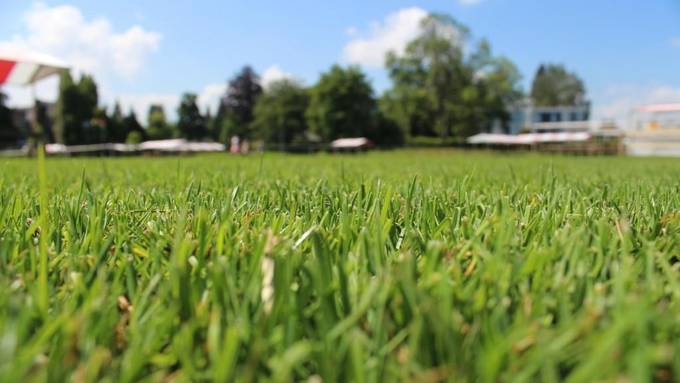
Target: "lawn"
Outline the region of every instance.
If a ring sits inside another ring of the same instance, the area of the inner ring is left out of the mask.
[[[270,154],[241,157],[219,154],[194,157],[47,159],[42,169],[36,159],[0,159],[0,381],[110,381],[292,381],[327,382],[450,381],[511,382],[676,381],[680,379],[680,159],[554,157],[531,154],[499,154],[434,150],[381,152],[358,155],[291,156]]]

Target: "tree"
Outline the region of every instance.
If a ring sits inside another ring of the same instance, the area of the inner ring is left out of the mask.
[[[335,64],[330,70],[322,75],[319,81],[310,91],[310,102],[306,114],[306,119],[311,131],[318,134],[327,141],[343,137],[371,136],[376,123],[377,106],[373,94],[373,90],[364,73],[357,67],[343,68]]]
[[[137,119],[136,114],[132,109],[129,113],[123,120],[124,129],[127,133],[125,140],[126,143],[138,143],[146,139],[146,134],[143,128]]]
[[[305,117],[305,112],[309,103],[309,98],[307,90],[293,80],[282,80],[273,83],[265,93],[259,97],[254,110],[254,117],[253,128],[259,138],[271,143],[277,143],[283,149],[297,139],[299,141],[307,128]]]
[[[133,131],[128,134],[125,144],[138,144],[142,142],[143,142],[143,138],[142,134],[138,131]]]
[[[115,143],[122,143],[126,140],[128,133],[125,126],[123,113],[120,104],[116,102],[113,109],[112,113],[110,117],[108,117],[107,134],[108,140]]]
[[[223,128],[225,123],[225,118],[226,112],[225,107],[222,101],[220,101],[218,107],[216,115],[212,119],[207,121],[208,127],[209,132],[212,139],[216,141],[221,141],[226,142],[227,138],[227,132],[223,132]],[[223,141],[221,137],[224,133],[225,138]]]
[[[9,147],[14,146],[18,143],[22,136],[20,131],[14,124],[12,116],[12,111],[6,105],[6,95],[0,91],[0,147]]]
[[[507,125],[509,119],[508,108],[522,94],[519,85],[519,72],[511,61],[503,57],[494,57],[487,41],[481,40],[474,51],[465,47],[470,38],[468,29],[449,16],[433,14],[422,21],[420,34],[408,44],[402,55],[390,51],[386,57],[386,66],[394,85],[381,98],[381,110],[411,136],[426,135],[437,135],[443,138],[450,136],[464,137],[489,128],[494,120]]]
[[[208,132],[205,120],[201,114],[197,105],[197,95],[190,93],[185,93],[182,98],[178,111],[178,129],[181,136],[189,140],[200,140],[208,137]]]
[[[105,107],[96,107],[91,121],[91,125],[93,133],[93,142],[102,143],[111,141],[111,138],[109,136],[109,129],[110,121]]]
[[[531,97],[534,103],[539,106],[574,105],[583,102],[585,95],[585,87],[583,81],[574,73],[567,70],[563,65],[555,64],[542,64],[537,71],[532,83],[531,93]]]
[[[482,129],[485,124],[488,129],[492,123],[497,122],[507,131],[509,127],[510,114],[509,109],[524,96],[520,85],[521,75],[514,63],[506,57],[501,56],[497,57],[493,56],[490,45],[487,40],[482,40],[475,51],[467,61],[475,73],[474,83],[477,89],[479,98],[474,103],[473,108],[481,108],[481,115],[475,118],[482,121]]]
[[[91,122],[98,104],[98,95],[97,86],[93,78],[89,75],[83,74],[76,84],[68,71],[66,71],[61,74],[57,106],[55,128],[55,137],[57,141],[69,145],[74,145],[86,143],[95,135],[89,130],[94,129]]]
[[[436,134],[443,138],[453,134],[458,136],[468,122],[464,115],[469,110],[466,104],[476,96],[474,87],[474,72],[464,60],[464,46],[469,34],[468,29],[449,16],[434,14],[425,18],[422,22],[420,35],[408,44],[403,54],[399,56],[392,51],[387,54],[386,65],[394,86],[385,100],[394,104],[385,109],[395,114],[394,119],[401,124],[403,129],[412,133],[421,133]]]
[[[155,104],[150,106],[147,117],[147,135],[152,139],[168,139],[173,137],[174,133],[171,125],[167,122],[165,112],[163,106]]]
[[[57,142],[68,144],[76,143],[81,133],[81,125],[76,114],[78,108],[79,98],[78,90],[69,71],[63,71],[60,77],[59,86],[59,93],[56,107],[55,130],[55,134]]]
[[[379,108],[377,115],[375,129],[368,133],[366,136],[378,145],[388,147],[393,147],[402,146],[405,141],[405,135],[399,124],[380,109]]]
[[[230,136],[236,135],[247,139],[251,134],[251,124],[254,118],[254,109],[258,98],[263,92],[258,76],[250,66],[245,66],[236,76],[229,81],[227,90],[225,95],[222,99],[216,118],[221,127],[220,140],[226,142]]]

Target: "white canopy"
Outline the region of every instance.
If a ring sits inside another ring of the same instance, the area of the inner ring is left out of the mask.
[[[8,84],[11,85],[30,85],[40,80],[68,69],[68,65],[62,61],[49,55],[20,48],[14,47],[0,46],[0,85]]]

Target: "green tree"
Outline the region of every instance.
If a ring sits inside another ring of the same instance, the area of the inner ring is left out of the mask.
[[[484,38],[478,45],[476,50],[467,61],[475,73],[474,84],[477,90],[476,99],[471,100],[470,111],[477,111],[478,115],[473,116],[473,120],[478,122],[482,128],[490,128],[491,123],[498,122],[507,132],[510,118],[509,108],[522,98],[523,94],[520,83],[522,76],[513,62],[504,56],[493,56],[490,45]]]
[[[584,101],[586,91],[584,83],[576,74],[567,70],[563,65],[555,64],[542,64],[537,71],[533,80],[531,90],[531,97],[534,103],[539,106],[573,105]]]
[[[125,144],[138,144],[142,142],[143,142],[143,138],[142,134],[138,131],[133,131],[128,134]]]
[[[437,132],[434,129],[434,112],[428,96],[427,91],[424,87],[402,84],[387,90],[382,96],[380,100],[380,107],[384,115],[387,116],[399,126],[401,131],[405,132],[408,136],[436,136]]]
[[[392,147],[402,146],[405,142],[405,134],[398,122],[389,115],[389,113],[384,111],[384,106],[385,104],[384,99],[380,99],[375,128],[366,136],[369,138],[379,146]]]
[[[250,66],[245,66],[236,76],[229,81],[226,93],[222,99],[216,118],[221,129],[220,136],[220,141],[227,142],[230,136],[237,135],[243,138],[247,138],[251,136],[251,124],[254,118],[254,111],[257,100],[263,91],[259,81],[259,77]]]
[[[343,137],[371,136],[376,124],[377,110],[377,105],[373,94],[373,90],[364,73],[357,67],[343,68],[335,64],[328,72],[322,74],[320,80],[310,91],[310,102],[306,114],[306,119],[311,131],[315,132],[327,141]]]
[[[96,107],[91,121],[91,125],[93,133],[93,142],[102,143],[106,142],[110,142],[109,131],[109,127],[110,121],[106,111],[106,108],[102,107]]]
[[[68,144],[76,143],[81,135],[82,124],[78,119],[77,113],[79,101],[79,93],[77,87],[69,71],[63,71],[60,77],[58,101],[56,105],[55,134],[57,142]]]
[[[452,135],[460,135],[469,122],[465,115],[469,110],[469,103],[478,96],[474,86],[474,71],[465,61],[464,48],[469,35],[468,29],[449,16],[434,14],[427,17],[422,21],[420,35],[408,44],[403,54],[399,56],[393,52],[389,52],[386,57],[386,66],[394,85],[385,98],[385,102],[389,104],[385,109],[404,130],[412,134],[427,133],[446,137]]]
[[[98,104],[98,95],[97,86],[93,78],[88,75],[83,74],[76,84],[69,72],[65,70],[60,77],[59,94],[57,105],[55,127],[55,137],[57,141],[69,145],[76,145],[91,142],[93,136],[97,136],[90,130],[95,129],[92,124],[92,120]]]
[[[178,109],[178,122],[177,126],[181,136],[189,140],[201,140],[206,138],[209,136],[205,120],[201,114],[197,105],[197,95],[190,93],[185,93],[182,97],[180,105]]]
[[[283,149],[295,140],[300,140],[307,128],[305,113],[309,103],[309,97],[306,89],[296,82],[291,80],[281,80],[272,84],[263,95],[259,97],[254,110],[254,118],[253,127],[258,137],[270,143],[277,143]]]
[[[146,135],[145,131],[139,122],[134,111],[131,109],[129,113],[123,120],[124,129],[127,133],[125,140],[126,143],[138,143],[146,139]],[[135,140],[137,142],[131,142]]]
[[[223,132],[223,128],[225,123],[225,116],[226,112],[225,107],[222,101],[219,101],[218,107],[216,115],[211,119],[207,121],[209,133],[213,140],[218,141],[226,142],[226,138],[224,140],[220,137],[224,134],[226,136],[228,132]]]
[[[162,105],[151,105],[148,112],[147,119],[147,135],[152,139],[168,139],[173,137],[174,133],[171,125],[167,121],[164,109]]]
[[[108,141],[116,143],[121,143],[125,142],[128,133],[125,126],[123,113],[120,104],[116,102],[113,109],[111,115],[108,117],[107,132]]]

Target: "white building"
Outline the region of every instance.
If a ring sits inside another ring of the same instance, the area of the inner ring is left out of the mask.
[[[637,108],[633,114],[632,128],[625,133],[624,143],[627,153],[631,155],[642,156],[680,156],[680,103],[673,104],[662,104],[648,105]]]
[[[517,134],[523,132],[527,133],[562,132],[589,130],[590,111],[591,107],[590,102],[582,102],[575,105],[553,106],[537,106],[529,99],[525,99],[510,110],[511,116],[509,127],[509,134]]]

